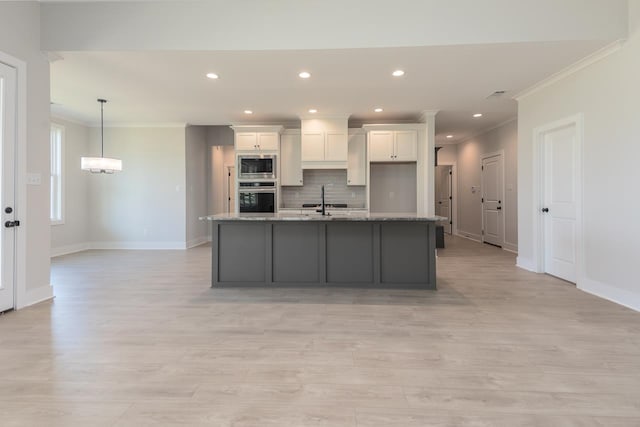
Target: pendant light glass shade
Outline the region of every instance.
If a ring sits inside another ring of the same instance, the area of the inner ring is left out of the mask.
[[[103,112],[104,103],[108,102],[104,99],[100,99],[96,100],[101,104],[101,157],[81,157],[81,169],[94,173],[103,173],[110,174],[122,170],[122,160],[104,157],[104,135]]]

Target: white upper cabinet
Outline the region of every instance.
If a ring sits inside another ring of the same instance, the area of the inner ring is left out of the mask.
[[[373,130],[369,132],[369,154],[371,162],[385,162],[402,161],[406,162],[417,161],[417,131],[413,130]]]
[[[349,134],[348,145],[348,158],[347,181],[347,185],[362,186],[366,185],[367,166],[366,161],[366,134],[362,133],[357,133]]]
[[[280,151],[280,184],[283,186],[303,186],[303,172],[301,162],[301,137],[299,132],[291,132],[287,131],[281,136]]]
[[[325,161],[325,136],[323,131],[306,131],[302,133],[302,139],[303,141],[301,149],[301,158],[305,161]]]
[[[235,132],[235,150],[241,152],[259,152],[264,151],[273,152],[277,152],[279,148],[281,126],[233,126],[232,128]]]
[[[409,130],[407,131],[395,131],[395,161],[417,161],[417,132],[414,130]]]
[[[344,119],[311,119],[302,121],[301,138],[301,147],[302,169],[347,169],[348,145],[347,118]]]

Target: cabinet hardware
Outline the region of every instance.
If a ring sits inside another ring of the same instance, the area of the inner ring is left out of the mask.
[[[549,209],[545,207],[546,208],[542,208],[542,212],[545,213],[549,212]]]

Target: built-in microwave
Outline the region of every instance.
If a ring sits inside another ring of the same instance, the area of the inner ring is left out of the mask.
[[[239,182],[239,192],[238,197],[240,213],[276,213],[276,200],[277,192],[276,183],[272,181],[260,181],[258,182]]]
[[[276,155],[240,155],[238,158],[238,179],[276,179],[276,170],[277,168]]]

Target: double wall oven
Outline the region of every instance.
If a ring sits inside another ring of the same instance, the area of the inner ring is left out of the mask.
[[[277,204],[277,193],[276,172],[277,168],[276,155],[240,155],[238,158],[238,189],[239,213],[275,213]]]

